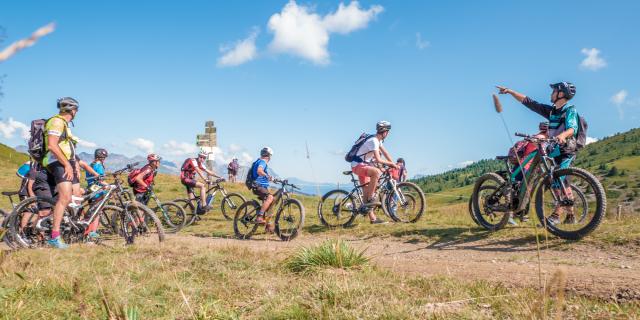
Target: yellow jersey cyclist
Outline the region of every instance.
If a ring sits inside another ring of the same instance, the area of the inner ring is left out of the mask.
[[[51,236],[47,243],[55,248],[64,249],[69,246],[62,241],[60,234],[60,227],[66,207],[71,203],[73,191],[72,185],[79,182],[79,173],[76,166],[76,155],[74,138],[69,127],[69,123],[75,119],[79,109],[79,105],[78,101],[70,97],[65,97],[57,100],[57,106],[59,113],[48,120],[47,121],[44,128],[44,142],[46,153],[42,162],[44,168],[46,168],[51,183],[57,190],[58,198],[53,209],[53,222]]]
[[[203,214],[211,209],[206,203],[206,187],[205,183],[198,181],[196,176],[198,176],[208,183],[211,176],[215,177],[216,179],[220,179],[221,177],[211,170],[206,168],[206,161],[209,155],[209,153],[203,150],[199,153],[197,158],[190,158],[185,160],[181,168],[181,182],[186,188],[189,199],[196,199],[194,191],[195,188],[200,189],[200,200],[198,203],[197,214]]]
[[[569,104],[569,101],[576,95],[576,89],[575,85],[569,82],[561,82],[549,85],[552,89],[551,98],[551,105],[540,103],[519,92],[502,86],[498,86],[499,93],[504,94],[508,94],[528,108],[549,120],[548,131],[548,136],[557,138],[560,146],[553,150],[550,154],[554,159],[559,168],[568,168],[576,157],[577,147],[577,140],[579,125],[579,118],[575,106]],[[559,203],[554,209],[553,214],[547,219],[550,224],[560,224],[560,216],[563,211],[566,214],[564,223],[573,223],[575,220],[574,210],[573,206],[561,206]],[[559,184],[553,183],[552,187],[555,193],[561,193],[561,188]],[[572,191],[570,187],[565,187],[564,193],[572,197]]]

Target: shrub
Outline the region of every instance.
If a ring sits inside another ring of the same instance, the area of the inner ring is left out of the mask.
[[[311,272],[316,269],[329,267],[334,268],[348,269],[360,267],[369,263],[370,259],[364,255],[364,251],[357,251],[341,240],[327,240],[319,245],[311,247],[306,247],[301,249],[296,253],[285,261],[286,267],[293,272],[300,273],[304,273]]]

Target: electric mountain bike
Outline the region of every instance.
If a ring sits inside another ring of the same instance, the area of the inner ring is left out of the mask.
[[[606,197],[603,186],[594,175],[584,169],[572,167],[559,169],[553,158],[559,147],[557,139],[538,138],[516,132],[516,136],[522,137],[527,141],[536,145],[537,149],[524,159],[518,159],[520,164],[516,166],[507,163],[507,170],[489,173],[479,177],[474,186],[470,207],[470,213],[477,224],[490,231],[498,230],[504,227],[512,215],[517,216],[526,215],[531,202],[534,202],[536,214],[542,226],[551,233],[563,239],[578,240],[593,232],[601,223],[606,211]],[[497,159],[507,161],[508,157],[497,157]]]
[[[209,181],[207,187],[207,197],[206,206],[210,206],[214,202],[216,194],[220,192],[222,196],[221,205],[221,211],[226,220],[232,220],[235,212],[246,200],[245,197],[237,193],[228,193],[222,184],[226,180],[222,179],[219,179],[214,181]],[[198,213],[198,205],[201,197],[196,197],[193,199],[177,199],[173,201],[182,207],[187,214],[186,222],[186,226],[188,226],[200,219],[200,216],[206,214],[206,212],[202,213]]]
[[[290,241],[296,238],[299,234],[304,224],[305,215],[305,211],[304,207],[300,201],[290,197],[290,192],[287,188],[297,190],[301,190],[296,186],[291,184],[286,180],[275,179],[273,182],[280,185],[280,187],[274,196],[274,200],[265,214],[265,219],[268,226],[274,215],[268,212],[275,212],[275,216],[274,223],[275,227],[274,232],[282,241]],[[259,225],[256,221],[258,213],[261,208],[261,203],[256,200],[250,200],[241,205],[236,212],[234,220],[234,232],[237,238],[242,239],[250,239],[258,229]]]
[[[184,209],[178,203],[171,201],[165,202],[161,202],[154,190],[153,186],[149,186],[148,191],[144,195],[142,201],[143,204],[147,205],[151,199],[157,205],[153,208],[150,207],[157,215],[162,217],[165,224],[172,233],[176,233],[182,229],[186,225],[187,217]]]
[[[426,203],[423,191],[415,184],[408,182],[397,182],[390,175],[389,168],[386,167],[378,181],[378,186],[373,197],[380,200],[382,209],[384,213],[396,222],[411,223],[417,222],[422,216],[426,208]],[[330,228],[341,227],[348,227],[353,225],[356,218],[360,215],[366,216],[370,209],[364,207],[364,196],[363,187],[368,184],[360,184],[359,180],[352,171],[346,171],[342,174],[350,176],[354,187],[350,192],[340,189],[333,190],[326,193],[321,199],[318,205],[318,215],[322,224]]]

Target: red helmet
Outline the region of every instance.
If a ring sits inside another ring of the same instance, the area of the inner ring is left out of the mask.
[[[148,161],[150,162],[154,161],[158,161],[162,160],[162,158],[156,154],[149,154],[147,158]]]

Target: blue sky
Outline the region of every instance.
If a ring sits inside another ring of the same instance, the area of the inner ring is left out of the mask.
[[[394,124],[386,145],[393,155],[406,158],[412,174],[436,173],[464,163],[505,153],[510,143],[490,100],[496,84],[503,84],[545,102],[549,99],[548,83],[566,80],[576,83],[579,92],[573,102],[590,123],[589,136],[599,138],[638,126],[640,113],[640,45],[634,30],[640,30],[640,2],[554,1],[361,1],[357,3],[332,1],[159,1],[56,1],[3,1],[0,22],[7,32],[2,49],[50,22],[56,22],[56,30],[0,64],[4,96],[0,103],[0,142],[12,145],[21,144],[19,124],[54,114],[56,97],[75,96],[82,106],[73,132],[87,142],[86,146],[98,145],[128,155],[141,154],[150,149],[177,161],[193,153],[195,136],[211,118],[219,130],[219,161],[230,157],[253,158],[264,144],[276,151],[272,166],[282,175],[329,183],[342,180],[340,172],[349,168],[342,156],[361,132],[373,130],[376,122],[385,118]],[[541,119],[513,101],[502,96],[507,121],[512,131],[532,132]],[[311,163],[306,159],[305,144],[311,149]]]

